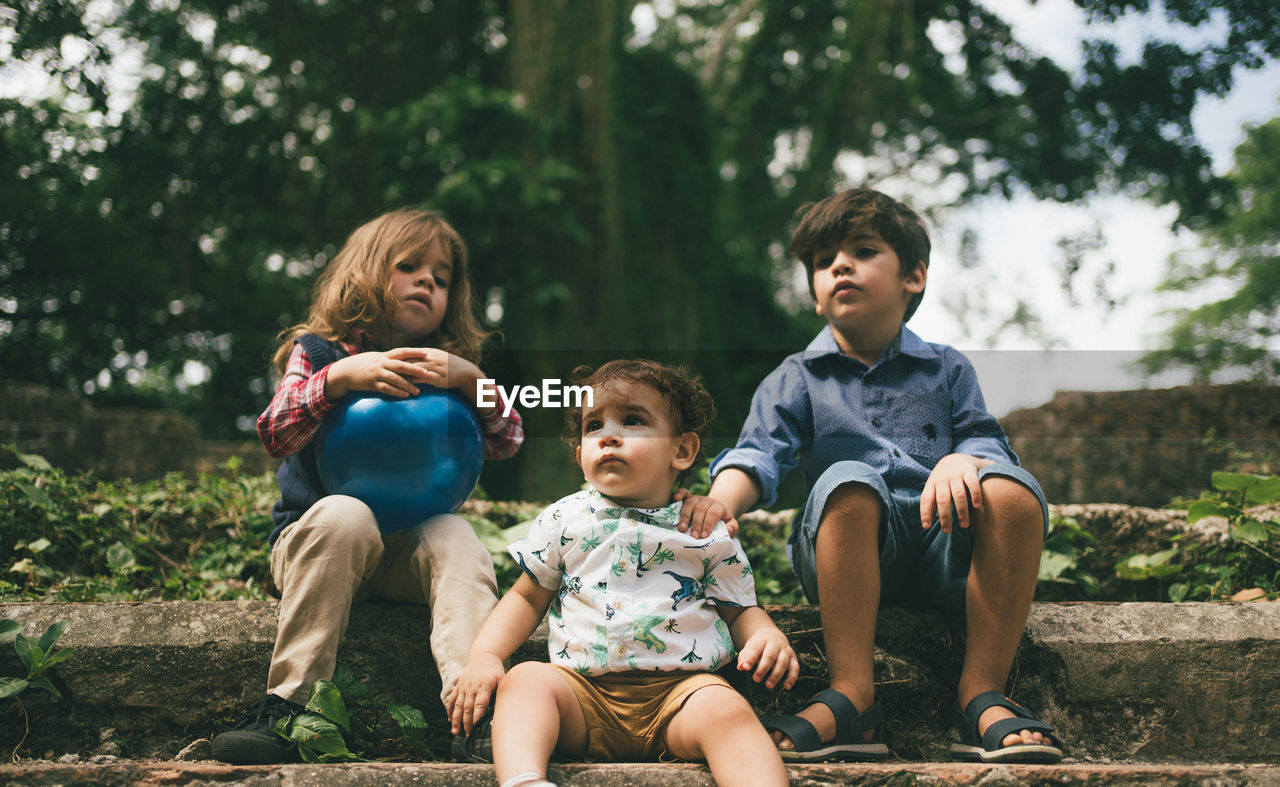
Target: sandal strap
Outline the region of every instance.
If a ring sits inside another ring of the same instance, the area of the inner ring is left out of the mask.
[[[1008,735],[1025,730],[1041,732],[1047,736],[1053,732],[1052,726],[1047,723],[1034,719],[1013,718],[997,720],[990,725],[982,737],[981,745],[987,751],[995,751],[1002,748],[1003,739]]]
[[[880,725],[884,718],[883,706],[878,695],[871,708],[860,714],[855,706],[847,697],[837,690],[827,688],[811,697],[809,703],[819,702],[827,706],[834,716],[836,724],[836,736],[833,742],[840,744],[855,743],[862,743],[862,737],[864,733]]]
[[[813,751],[823,746],[821,739],[814,725],[799,716],[791,715],[770,715],[762,718],[761,722],[767,732],[778,731],[785,735],[791,740],[795,750],[802,752]]]
[[[969,745],[981,745],[986,751],[995,751],[1001,748],[1002,739],[1009,734],[1023,730],[1038,731],[1048,735],[1054,732],[1053,727],[1047,723],[1035,718],[1028,710],[1000,691],[988,691],[975,696],[962,711],[956,710],[956,723]],[[981,715],[990,708],[999,706],[1006,709],[1014,714],[1016,718],[998,720],[990,725],[984,734],[979,735],[978,728]]]

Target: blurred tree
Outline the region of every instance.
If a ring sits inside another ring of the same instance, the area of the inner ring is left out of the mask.
[[[45,97],[0,100],[0,367],[5,377],[88,391],[99,401],[150,401],[185,409],[212,435],[243,429],[269,396],[266,362],[278,330],[303,316],[311,280],[353,227],[390,207],[420,203],[445,210],[473,248],[476,290],[506,344],[486,371],[515,383],[565,375],[576,363],[637,352],[687,362],[705,374],[721,407],[720,440],[731,440],[756,381],[786,352],[801,347],[817,325],[783,251],[795,207],[845,183],[899,177],[942,201],[1022,190],[1061,201],[1116,187],[1179,204],[1185,224],[1215,219],[1230,193],[1191,134],[1190,114],[1198,97],[1225,93],[1235,66],[1255,67],[1276,52],[1280,10],[1266,2],[1165,2],[1164,14],[1188,24],[1225,20],[1227,40],[1197,48],[1151,42],[1139,62],[1126,65],[1113,45],[1091,41],[1078,75],[1024,49],[999,17],[970,0],[706,1],[642,5],[632,0],[406,0],[290,2],[22,0],[0,10],[0,54],[11,63],[40,64],[51,82]],[[548,439],[494,478],[498,493],[550,496],[564,489],[565,452]],[[1149,9],[1145,2],[1076,1],[1100,23]],[[638,10],[652,10],[656,28],[639,38],[631,20]],[[550,411],[531,419],[535,440],[557,431]]]
[[[1280,259],[1280,196],[1275,187],[1280,180],[1280,118],[1246,129],[1246,140],[1236,149],[1234,167],[1229,176],[1239,197],[1205,232],[1205,244],[1193,263],[1175,257],[1163,289],[1181,292],[1213,291],[1225,285],[1233,290],[1228,296],[1180,312],[1167,336],[1167,347],[1145,355],[1141,362],[1151,373],[1173,367],[1191,368],[1200,382],[1209,382],[1218,372],[1245,373],[1256,379],[1274,382],[1280,379]]]

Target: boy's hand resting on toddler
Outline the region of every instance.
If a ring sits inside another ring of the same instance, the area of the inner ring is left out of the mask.
[[[677,501],[683,501],[677,529],[695,538],[704,538],[710,535],[717,523],[723,521],[730,537],[735,537],[739,529],[738,523],[730,510],[721,502],[712,498],[693,494],[685,487],[674,492],[673,499]]]
[[[951,454],[939,461],[928,478],[921,495],[920,511],[922,527],[926,529],[931,527],[935,514],[944,533],[952,533],[952,511],[954,506],[957,522],[962,529],[970,525],[970,503],[975,510],[981,510],[983,506],[981,490],[977,470],[994,462],[963,454]]]
[[[506,673],[502,660],[490,654],[471,657],[449,698],[446,710],[451,722],[452,734],[470,735],[472,729],[484,716],[494,701],[498,684]]]
[[[738,671],[750,671],[753,681],[759,683],[763,682],[766,687],[772,689],[781,684],[784,689],[791,689],[797,680],[799,673],[799,662],[786,636],[774,625],[757,629],[743,645],[738,655],[737,666]]]

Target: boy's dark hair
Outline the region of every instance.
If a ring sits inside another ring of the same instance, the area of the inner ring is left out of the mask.
[[[892,247],[899,258],[901,276],[909,275],[920,262],[928,267],[931,244],[924,222],[920,215],[903,203],[873,189],[859,188],[837,193],[818,202],[802,205],[796,214],[802,217],[790,241],[789,252],[805,266],[811,295],[816,296],[813,283],[815,254],[838,246],[860,227],[870,226]],[[911,297],[904,315],[904,322],[914,314],[923,296],[923,291]]]
[[[709,434],[708,428],[716,413],[714,403],[698,376],[692,374],[682,366],[671,366],[647,359],[621,359],[608,362],[593,370],[588,366],[578,366],[571,375],[571,383],[595,388],[619,381],[643,384],[655,389],[666,401],[670,419],[677,435],[693,431],[700,440],[699,452],[691,466],[679,474],[678,481],[682,481],[702,464]],[[564,438],[569,445],[576,448],[581,443],[582,407],[568,408],[564,430]]]

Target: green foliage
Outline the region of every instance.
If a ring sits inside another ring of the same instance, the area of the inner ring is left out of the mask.
[[[314,682],[304,713],[290,719],[281,719],[276,726],[276,733],[296,746],[303,760],[310,763],[362,761],[376,754],[409,755],[419,759],[428,754],[427,741],[432,731],[420,710],[407,705],[374,702],[368,688],[339,665],[332,681],[322,680]],[[387,735],[392,721],[399,732],[395,735]]]
[[[1140,362],[1151,372],[1171,367],[1191,368],[1202,381],[1228,371],[1238,376],[1241,370],[1258,380],[1280,380],[1280,358],[1276,336],[1280,335],[1280,202],[1274,186],[1280,176],[1280,118],[1263,124],[1246,128],[1246,139],[1235,151],[1235,166],[1229,176],[1239,198],[1208,229],[1203,249],[1189,262],[1173,259],[1163,289],[1167,291],[1196,292],[1225,285],[1231,288],[1231,295],[1179,312],[1166,337],[1166,348],[1147,354]]]
[[[1037,598],[1041,600],[1078,600],[1097,597],[1099,590],[1098,579],[1080,566],[1081,558],[1092,549],[1097,540],[1095,536],[1080,526],[1075,518],[1052,516],[1049,531],[1043,546],[1039,570]]]
[[[219,437],[245,430],[269,388],[265,365],[278,331],[303,317],[312,281],[355,225],[392,206],[427,205],[446,211],[470,245],[479,302],[503,307],[496,325],[523,356],[498,358],[484,369],[501,380],[561,377],[582,358],[534,358],[528,353],[589,350],[657,356],[679,354],[708,378],[725,422],[741,421],[751,389],[782,356],[807,342],[815,318],[783,310],[775,297],[789,266],[780,246],[797,205],[823,196],[847,177],[837,159],[866,168],[866,181],[906,180],[932,195],[1032,194],[1065,202],[1120,186],[1179,205],[1185,222],[1218,212],[1230,185],[1214,176],[1189,121],[1198,101],[1227,91],[1237,67],[1256,68],[1277,51],[1278,12],[1268,3],[1169,3],[1161,10],[1174,23],[1225,25],[1227,44],[1151,42],[1138,59],[1101,40],[1087,42],[1081,68],[1066,68],[1027,49],[989,5],[967,0],[909,3],[692,2],[652,4],[657,29],[644,41],[630,24],[631,2],[552,3],[529,0],[437,0],[415,4],[309,3],[96,3],[50,0],[15,4],[0,15],[0,39],[16,63],[42,64],[50,80],[42,96],[0,100],[0,367],[12,378],[90,393],[99,402],[157,403],[181,409]],[[564,456],[532,443],[514,460],[498,498],[551,495]],[[1076,0],[1102,25],[1150,4]]]
[[[1215,472],[1211,480],[1212,489],[1188,504],[1187,521],[1193,524],[1208,517],[1224,517],[1228,524],[1227,540],[1220,545],[1186,544],[1150,554],[1131,555],[1116,565],[1116,577],[1131,582],[1135,596],[1145,587],[1155,586],[1156,598],[1164,600],[1166,583],[1168,601],[1228,599],[1240,591],[1257,588],[1273,599],[1280,595],[1280,519],[1260,519],[1255,516],[1256,507],[1280,502],[1280,477],[1232,472]]]
[[[73,651],[68,648],[57,648],[56,644],[70,621],[64,620],[52,624],[37,640],[33,640],[20,633],[22,624],[10,619],[0,619],[0,643],[13,641],[15,650],[27,673],[24,677],[0,677],[0,699],[18,696],[29,689],[37,689],[45,692],[55,700],[61,699],[61,695],[46,674],[51,668],[71,657]]]
[[[20,633],[22,626],[18,621],[0,618],[0,643],[13,641],[15,650],[26,672],[25,677],[9,676],[0,676],[0,699],[12,698],[17,704],[24,720],[24,730],[21,738],[13,748],[9,759],[15,759],[29,731],[27,712],[21,696],[30,689],[43,691],[56,701],[61,699],[61,695],[47,674],[55,666],[71,657],[73,651],[68,648],[57,648],[56,644],[70,622],[64,619],[51,625],[34,641]]]
[[[271,530],[270,508],[279,495],[271,476],[204,475],[192,480],[176,474],[146,483],[96,481],[89,475],[68,475],[38,457],[22,455],[11,449],[23,466],[0,472],[0,554],[13,556],[0,567],[0,600],[102,601],[192,599],[199,600],[264,599],[262,583],[267,574],[267,536]]]

